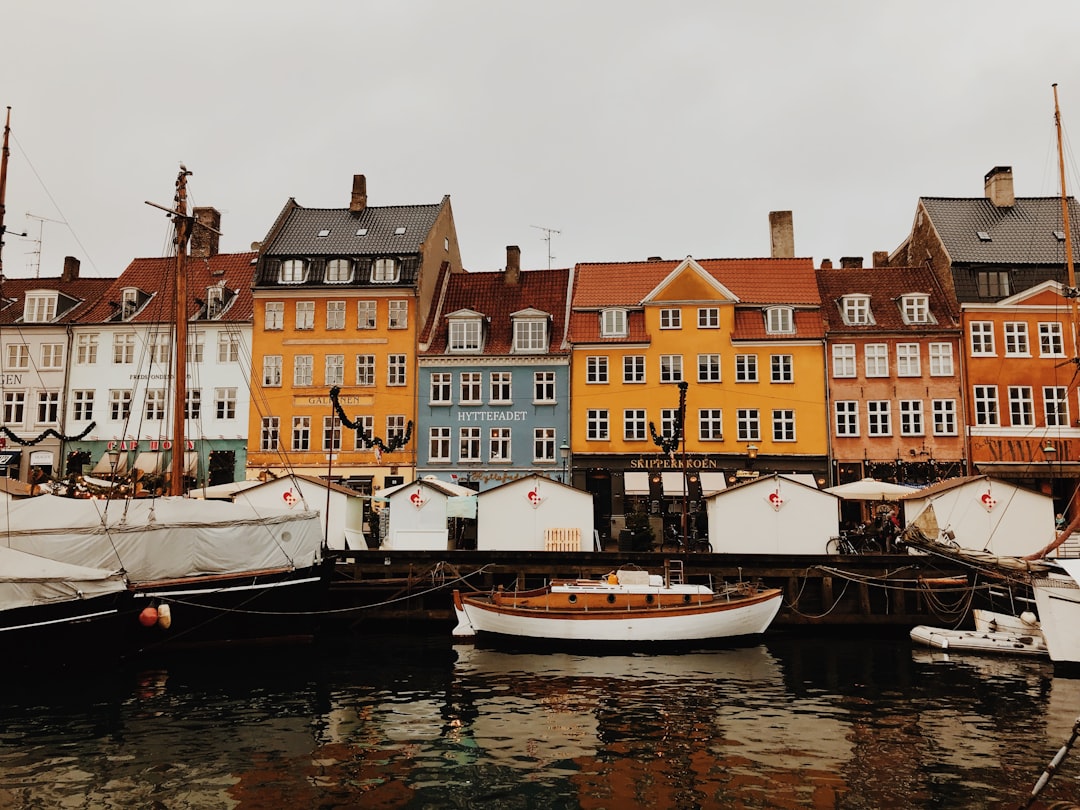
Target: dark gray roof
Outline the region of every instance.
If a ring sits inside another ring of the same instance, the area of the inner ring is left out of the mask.
[[[997,207],[988,198],[944,198],[922,197],[921,201],[941,239],[953,264],[981,264],[986,265],[1065,264],[1065,244],[1053,232],[1062,230],[1062,213],[1060,197],[1017,198],[1012,207]],[[1074,199],[1069,197],[1069,214],[1073,240],[1074,262],[1080,262],[1080,241],[1077,230],[1080,220],[1080,209]],[[989,236],[989,240],[979,237],[979,231]]]
[[[355,214],[347,208],[328,209],[295,207],[289,214],[273,241],[265,247],[264,256],[329,256],[400,255],[420,252],[421,246],[434,225],[443,205],[439,204],[368,207]],[[366,229],[366,235],[358,236],[360,229]],[[329,231],[328,235],[320,237],[319,232]],[[405,229],[403,233],[395,233],[400,227]]]

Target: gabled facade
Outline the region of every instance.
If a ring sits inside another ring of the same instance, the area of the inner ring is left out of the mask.
[[[693,260],[577,265],[575,275],[569,336],[572,347],[571,426],[574,479],[595,494],[601,537],[620,528],[625,512],[645,510],[678,521],[685,503],[690,513],[702,507],[703,496],[766,471],[809,472],[825,481],[828,472],[822,319],[812,260],[794,258]],[[673,453],[664,452],[654,439],[674,436],[679,419],[680,383],[686,381],[685,440]],[[684,448],[687,486],[683,486]]]
[[[4,430],[0,440],[0,476],[32,481],[66,474],[64,459],[68,449],[65,443],[50,431],[61,436],[78,434],[88,427],[87,421],[72,421],[65,383],[71,366],[70,326],[98,301],[115,280],[79,278],[79,260],[67,256],[61,277],[4,279],[0,287],[0,400],[2,407],[0,422]]]
[[[347,208],[304,208],[290,198],[260,246],[254,290],[255,338],[251,384],[257,395],[252,399],[247,477],[255,477],[263,470],[282,472],[286,468],[314,476],[328,476],[364,492],[414,478],[416,461],[417,344],[419,332],[432,305],[439,271],[461,272],[461,260],[449,198],[430,205],[368,206],[365,176],[356,174]],[[336,385],[347,419],[360,425],[360,431],[346,429],[333,411],[329,394]],[[404,442],[389,453],[380,449]]]
[[[434,475],[482,490],[535,473],[568,479],[569,424],[569,351],[564,338],[571,272],[566,269],[521,271],[519,248],[507,248],[507,265],[503,272],[453,274],[444,271],[437,306],[424,331],[419,363],[418,476]]]
[[[963,361],[959,308],[927,266],[891,269],[863,268],[860,261],[841,267],[823,266],[817,274],[826,326],[833,481],[838,484],[869,477],[920,486],[965,472]]]

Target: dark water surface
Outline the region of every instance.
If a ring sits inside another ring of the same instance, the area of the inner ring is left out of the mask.
[[[779,632],[758,645],[657,655],[598,655],[497,651],[453,644],[447,634],[356,636],[314,646],[228,654],[204,653],[55,678],[4,676],[0,698],[0,808],[612,808],[1019,808],[1054,754],[1068,739],[1080,709],[1080,680],[1056,676],[1048,663],[1026,659],[947,657],[913,648],[905,634],[878,640]],[[1059,801],[1080,802],[1080,750],[1068,756],[1036,807]]]

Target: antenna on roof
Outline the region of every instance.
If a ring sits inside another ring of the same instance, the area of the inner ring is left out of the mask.
[[[544,231],[545,235],[542,239],[547,243],[548,249],[548,268],[550,271],[553,256],[551,252],[551,248],[552,236],[556,234],[561,234],[561,231],[556,229],[532,225],[531,227]]]
[[[34,256],[34,278],[40,278],[40,266],[43,241],[43,226],[45,222],[67,225],[66,221],[52,219],[41,216],[26,213],[26,218],[39,221],[38,239],[32,240],[37,248],[29,253]]]

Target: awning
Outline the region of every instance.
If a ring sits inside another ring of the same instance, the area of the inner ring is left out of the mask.
[[[684,474],[681,472],[661,472],[663,492],[664,496],[675,496],[680,497],[684,495]]]
[[[626,495],[649,495],[649,477],[647,472],[635,472],[624,472],[624,491]]]
[[[184,453],[184,462],[185,466],[184,475],[195,477],[197,473],[198,461],[198,451],[188,451]],[[171,472],[173,461],[172,458],[166,468],[166,473]]]
[[[159,472],[162,462],[162,452],[142,452],[137,456],[133,466],[133,470],[138,470],[144,473],[150,474]]]
[[[1080,476],[1080,463],[1073,462],[974,462],[979,473],[1007,478],[1029,479],[1075,478]]]
[[[91,472],[98,474],[105,474],[114,472],[113,462],[109,454],[104,453]],[[122,473],[126,471],[127,460],[128,452],[120,452],[117,458],[115,469],[115,473]]]
[[[703,496],[707,496],[726,489],[726,478],[724,472],[700,472],[700,478]]]

